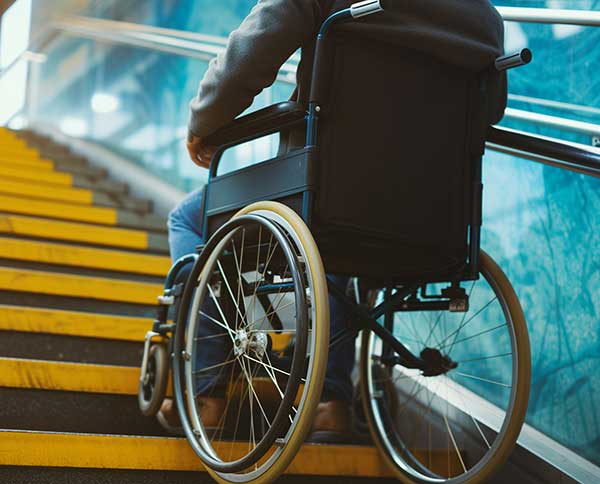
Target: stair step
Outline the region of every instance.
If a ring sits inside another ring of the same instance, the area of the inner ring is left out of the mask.
[[[1,331],[0,336],[0,356],[7,358],[16,358],[40,361],[75,362],[86,364],[127,366],[132,367],[139,367],[142,361],[143,349],[142,339],[135,342],[83,337],[66,336],[55,334],[32,333],[11,331]],[[148,320],[147,329],[150,325]]]
[[[145,213],[150,212],[152,204],[149,200],[137,199],[121,195],[115,195],[111,196],[103,192],[94,192],[93,190],[74,187],[58,186],[53,186],[40,184],[13,179],[8,179],[0,178],[0,194],[28,198],[87,205],[96,205],[121,209]]]
[[[0,453],[3,465],[79,468],[199,471],[204,469],[203,465],[184,438],[125,436],[47,432],[0,430]],[[391,476],[375,447],[353,446],[304,444],[286,472],[292,474],[364,477],[385,477]],[[227,452],[233,444],[234,455],[247,450],[248,443],[243,442],[222,442]],[[436,451],[436,456],[445,466],[446,451]]]
[[[166,257],[105,249],[100,249],[46,242],[0,237],[0,258],[78,267],[160,276],[165,277],[170,267],[170,259]]]
[[[61,172],[55,172],[41,171],[25,167],[18,168],[2,167],[2,177],[13,180],[29,182],[46,185],[57,185],[63,187],[73,187],[89,189],[96,191],[101,191],[113,194],[123,195],[127,194],[129,189],[126,183],[116,181],[108,179],[99,179],[93,180],[86,176],[78,174],[73,174]]]
[[[94,195],[91,190],[71,187],[52,186],[48,186],[22,181],[0,178],[0,194],[20,197],[73,203],[77,204],[90,205],[94,202]]]
[[[106,178],[109,173],[106,169],[89,166],[77,161],[61,160],[56,160],[36,159],[32,158],[28,159],[19,155],[12,155],[0,154],[0,168],[5,169],[5,168],[15,170],[21,169],[30,170],[36,170],[49,173],[52,172],[67,172],[72,174],[85,176],[95,180]]]
[[[0,387],[61,391],[69,391],[118,395],[137,395],[140,373],[140,368],[136,367],[55,361],[0,357]]]
[[[43,308],[37,308],[0,304],[0,330],[30,333],[39,333],[102,339],[142,342],[146,333],[150,328],[150,318],[145,318],[80,312]],[[273,333],[271,335],[272,346],[275,351],[281,351],[290,343],[291,334],[279,334]]]
[[[0,414],[0,428],[16,430],[24,430],[96,433],[123,435],[168,436],[167,432],[159,425],[156,419],[143,416],[139,409],[137,396],[48,391],[0,388],[0,399],[2,403],[2,410]],[[0,476],[0,482],[5,482]]]
[[[33,169],[43,171],[54,171],[54,163],[49,160],[42,159],[36,156],[35,157],[28,154],[15,152],[11,153],[1,150],[0,151],[0,168],[10,168],[14,169],[23,168]]]
[[[47,185],[57,185],[63,187],[68,187],[73,186],[74,177],[70,174],[61,172],[46,171],[42,171],[25,167],[12,167],[4,166],[2,169],[2,177],[8,179]]]
[[[141,250],[148,250],[160,252],[168,252],[168,243],[166,235],[145,232],[140,230],[108,227],[81,223],[67,222],[15,215],[0,214],[0,233],[6,233],[18,236],[44,238],[85,243],[92,245],[108,246]]]
[[[163,285],[107,278],[83,276],[68,274],[43,272],[30,270],[0,267],[0,290],[44,294],[80,298],[115,301],[136,304],[155,305],[157,296],[163,292]]]
[[[0,305],[0,330],[54,334],[62,335],[138,342],[143,341],[145,334],[150,328],[150,321],[146,318],[70,311],[42,308],[37,308],[8,305]]]
[[[160,217],[149,215],[141,215],[137,213],[105,207],[86,206],[55,202],[28,199],[14,196],[0,195],[0,211],[4,212],[38,216],[106,225],[114,225],[166,232],[166,222]]]

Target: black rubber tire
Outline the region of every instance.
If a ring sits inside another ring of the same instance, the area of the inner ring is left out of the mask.
[[[169,372],[169,367],[168,354],[164,344],[155,344],[150,347],[148,359],[148,371],[152,371],[151,384],[150,389],[140,381],[138,389],[138,405],[143,415],[150,417],[156,416],[165,398]],[[150,393],[150,398],[146,398],[146,394],[149,389]]]

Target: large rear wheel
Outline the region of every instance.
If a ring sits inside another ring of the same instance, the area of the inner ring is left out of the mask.
[[[286,206],[272,202],[261,202],[250,206],[240,212],[211,238],[193,270],[183,298],[175,339],[174,373],[176,398],[187,438],[214,478],[220,482],[269,483],[283,473],[306,438],[320,397],[326,364],[329,333],[329,315],[326,280],[319,254],[308,229],[300,218]],[[206,424],[203,420],[203,401],[223,398],[223,410],[219,421]],[[181,320],[189,313],[188,321]]]
[[[481,279],[465,284],[471,305],[467,312],[429,311],[398,312],[393,319],[393,334],[415,354],[440,362],[439,369],[430,374],[398,365],[386,344],[372,332],[363,333],[361,353],[361,391],[366,415],[373,438],[389,466],[401,481],[407,483],[441,483],[456,484],[485,482],[507,459],[516,442],[525,418],[530,388],[530,347],[524,315],[517,297],[507,277],[489,255],[481,251]]]

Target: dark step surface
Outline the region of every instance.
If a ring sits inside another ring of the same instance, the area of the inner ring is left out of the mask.
[[[205,472],[145,471],[90,469],[42,468],[11,467],[0,468],[0,482],[7,484],[83,484],[215,484],[214,480]],[[323,484],[396,484],[400,481],[390,479],[335,477],[290,475],[286,475],[276,480],[278,484]]]
[[[44,294],[39,294],[25,293],[10,291],[0,291],[0,304],[4,304],[45,308],[60,309],[87,312],[94,312],[104,314],[115,314],[127,316],[146,317],[154,319],[156,311],[156,306],[147,306],[120,302],[104,301],[82,298],[76,298],[62,297]]]
[[[90,338],[10,331],[0,331],[0,357],[24,358],[42,360],[88,363],[139,367],[142,358],[143,346],[141,342],[114,341],[109,339]],[[152,321],[148,319],[148,330],[150,330]]]
[[[50,431],[122,435],[169,436],[154,418],[144,417],[139,410],[136,396],[131,396],[53,391],[0,388],[0,398],[2,405],[0,412],[0,429]]]

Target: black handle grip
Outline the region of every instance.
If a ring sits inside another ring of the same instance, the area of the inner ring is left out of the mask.
[[[529,49],[525,48],[520,51],[519,52],[503,56],[497,58],[495,62],[495,66],[497,70],[501,72],[506,70],[528,64],[532,61],[532,53]]]

